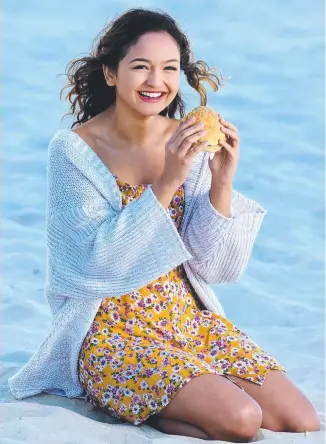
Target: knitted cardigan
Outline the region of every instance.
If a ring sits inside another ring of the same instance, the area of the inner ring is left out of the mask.
[[[184,185],[185,197],[185,207],[181,225],[178,231],[167,210],[161,205],[149,185],[139,198],[122,208],[121,192],[112,173],[89,145],[73,131],[66,129],[57,132],[49,143],[47,178],[48,193],[46,221],[47,249],[47,267],[45,287],[45,295],[52,313],[52,322],[42,342],[27,363],[8,379],[10,391],[17,400],[43,392],[53,393],[69,397],[85,396],[78,377],[78,357],[82,343],[103,299],[109,297],[118,297],[141,288],[181,264],[198,298],[204,305],[206,310],[225,316],[223,309],[209,284],[237,281],[246,268],[257,235],[266,212],[259,204],[235,191],[232,196],[231,217],[222,216],[212,205],[209,197],[211,175],[208,163],[209,153],[201,152],[196,156]]]

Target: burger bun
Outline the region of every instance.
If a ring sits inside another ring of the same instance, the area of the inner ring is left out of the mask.
[[[220,115],[210,108],[206,106],[198,106],[181,119],[180,123],[186,122],[191,118],[195,118],[194,124],[202,123],[204,124],[204,128],[207,132],[196,141],[192,146],[197,146],[204,141],[208,141],[208,145],[204,146],[201,151],[206,151],[212,153],[219,151],[222,147],[220,141],[226,141],[226,135],[221,131],[222,126],[220,120],[221,119]]]

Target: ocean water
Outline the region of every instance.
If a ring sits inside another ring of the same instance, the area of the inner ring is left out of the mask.
[[[324,258],[324,18],[324,1],[290,0],[248,1],[235,0],[137,1],[116,0],[89,2],[55,0],[46,2],[7,0],[2,5],[3,39],[2,102],[3,106],[2,149],[1,335],[2,339],[0,384],[5,385],[8,377],[27,361],[44,337],[51,321],[50,311],[44,297],[46,248],[45,229],[47,148],[49,141],[58,129],[70,127],[71,119],[61,120],[69,105],[59,100],[59,91],[65,83],[64,72],[68,61],[89,51],[93,40],[105,24],[116,14],[129,7],[139,6],[161,8],[174,16],[191,38],[196,59],[205,59],[211,66],[218,67],[229,80],[218,93],[209,92],[209,104],[238,127],[241,138],[241,157],[234,188],[264,205],[268,212],[256,242],[248,268],[238,283],[212,286],[224,305],[228,317],[283,363],[294,380],[318,405],[322,405],[324,386]],[[199,95],[182,81],[189,110],[199,104]]]

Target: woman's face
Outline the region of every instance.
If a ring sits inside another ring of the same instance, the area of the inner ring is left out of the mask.
[[[109,86],[116,86],[117,101],[122,101],[126,105],[135,110],[143,116],[148,116],[157,115],[171,103],[177,94],[180,82],[180,51],[178,46],[174,39],[167,33],[163,32],[151,32],[140,37],[137,43],[130,48],[126,55],[119,64],[117,75],[110,78],[106,75]]]

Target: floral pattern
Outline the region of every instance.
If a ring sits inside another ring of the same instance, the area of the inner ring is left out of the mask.
[[[207,373],[227,376],[237,376],[262,386],[267,373],[272,369],[286,371],[278,362],[259,347],[243,332],[224,317],[206,310],[198,299],[181,265],[136,291],[124,295],[118,298],[110,297],[103,299],[94,320],[85,337],[80,351],[78,371],[80,381],[86,392],[86,401],[96,408],[104,410],[112,416],[138,426],[166,406],[182,386],[196,376]],[[181,222],[184,208],[184,188],[180,185],[167,209],[178,230]],[[116,178],[122,194],[123,206],[138,198],[148,185],[132,186]]]

